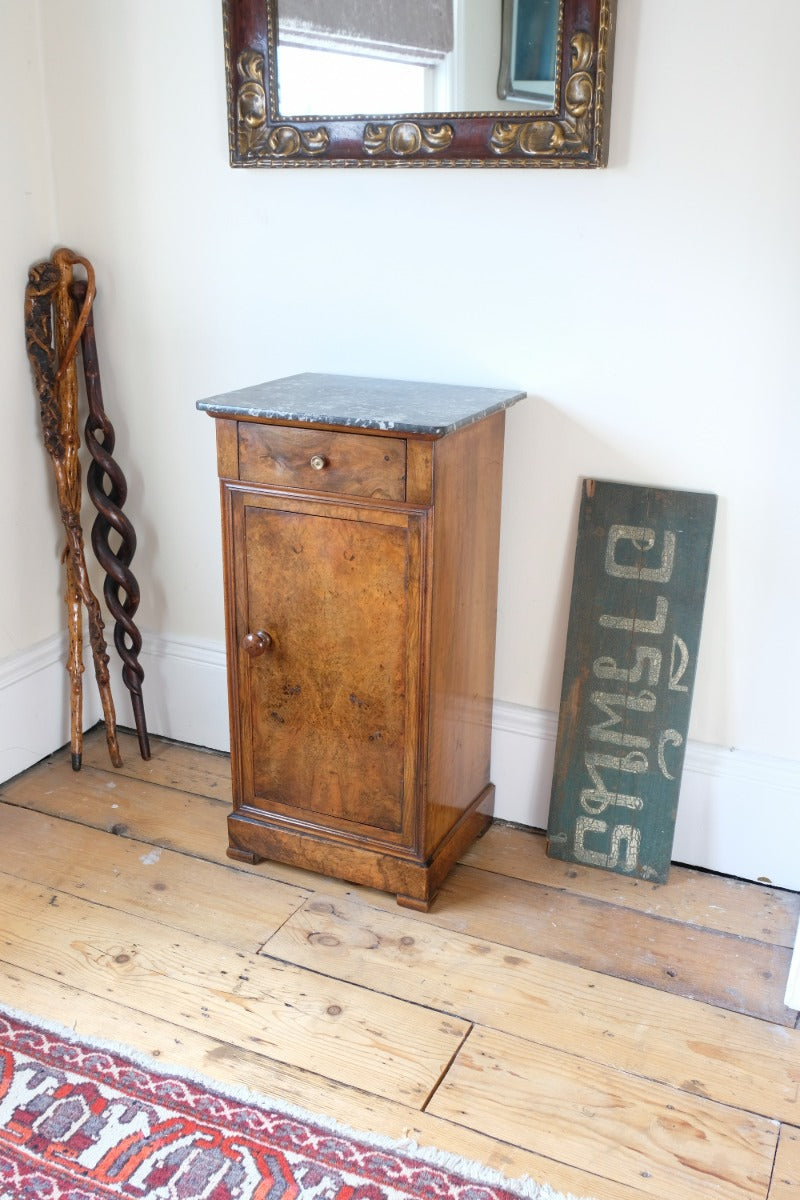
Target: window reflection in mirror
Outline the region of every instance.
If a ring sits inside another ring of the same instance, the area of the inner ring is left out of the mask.
[[[278,29],[277,66],[279,112],[284,116],[343,116],[359,114],[398,114],[547,109],[554,105],[560,0],[450,0],[403,0],[401,10],[394,4],[376,4],[374,0],[340,0],[340,7],[328,0],[278,0]]]
[[[279,45],[277,54],[279,89],[279,112],[299,116],[311,116],[319,114],[393,113],[435,111],[428,105],[433,96],[434,81],[428,78],[433,69],[412,63],[291,45]]]
[[[498,92],[500,97],[526,99],[531,105],[552,106],[555,100],[555,71],[558,45],[560,0],[503,0],[503,37]]]

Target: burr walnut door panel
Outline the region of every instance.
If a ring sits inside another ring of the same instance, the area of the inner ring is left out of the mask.
[[[232,498],[236,689],[239,699],[239,748],[243,803],[278,822],[331,831],[336,836],[411,848],[417,836],[413,799],[418,744],[419,674],[423,516],[405,511],[288,500],[252,492],[238,492]]]

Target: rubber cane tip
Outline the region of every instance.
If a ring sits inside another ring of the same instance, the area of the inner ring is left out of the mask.
[[[80,771],[82,764],[82,755],[79,753],[73,753],[71,756],[71,763],[73,771]]]

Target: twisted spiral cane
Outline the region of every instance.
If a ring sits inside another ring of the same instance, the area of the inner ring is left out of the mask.
[[[113,636],[116,649],[122,661],[122,679],[130,694],[141,756],[146,760],[151,757],[142,692],[144,672],[138,659],[142,646],[142,637],[133,619],[140,600],[139,585],[130,567],[137,543],[133,526],[122,510],[127,496],[127,484],[122,470],[113,457],[115,435],[113,427],[104,410],[92,311],[90,310],[81,338],[88,411],[84,432],[85,444],[92,459],[86,474],[87,491],[98,513],[91,530],[91,542],[95,556],[106,574],[103,591],[106,604],[115,622]],[[85,281],[77,280],[71,285],[70,293],[79,306],[83,304],[87,286]],[[112,551],[109,539],[112,530],[119,536],[119,547]]]

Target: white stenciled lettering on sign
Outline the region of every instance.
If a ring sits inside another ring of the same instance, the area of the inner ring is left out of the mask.
[[[638,552],[646,554],[655,547],[656,535],[654,530],[645,527],[616,524],[610,527],[607,541],[605,567],[607,574],[621,578],[634,578],[646,582],[667,583],[671,577],[674,566],[676,545],[676,534],[671,531],[665,531],[661,563],[659,567],[648,567],[635,563],[629,564],[619,563],[616,559],[617,544],[621,541],[630,541]]]
[[[608,858],[608,867],[612,869],[619,865],[621,844],[626,842],[627,848],[623,870],[630,872],[634,871],[637,865],[641,838],[640,831],[629,825],[619,825],[614,828],[612,832],[611,848]]]
[[[678,747],[683,744],[683,736],[677,731],[673,729],[668,729],[660,734],[657,752],[659,768],[666,779],[670,780],[674,780],[675,776],[667,769],[664,751],[666,745],[672,745]]]
[[[635,661],[633,665],[627,668],[618,666],[617,661],[610,657],[598,657],[593,663],[593,672],[597,678],[608,679],[621,682],[636,683],[641,681],[644,668],[647,663],[647,675],[646,682],[651,687],[657,684],[660,676],[662,657],[661,651],[655,647],[639,645],[634,648]]]
[[[632,751],[623,756],[586,752],[585,757],[586,770],[595,787],[581,789],[580,802],[582,810],[592,816],[598,816],[612,805],[638,811],[642,806],[642,801],[639,797],[622,793],[608,788],[600,772],[601,768],[615,771],[642,774],[648,770],[648,760],[641,751]]]
[[[610,742],[622,746],[649,749],[650,739],[641,736],[622,732],[615,728],[622,720],[622,712],[616,712],[615,708],[652,713],[656,705],[656,695],[650,691],[642,690],[636,694],[612,693],[597,691],[590,693],[590,703],[594,704],[606,715],[607,719],[589,727],[589,736],[596,740]]]
[[[619,865],[621,848],[624,842],[626,846],[625,860],[621,868],[627,872],[633,872],[637,869],[641,838],[640,831],[629,825],[620,825],[613,827],[609,852],[589,848],[586,844],[587,834],[605,835],[608,831],[608,822],[595,818],[579,816],[576,822],[574,852],[577,860],[590,865],[613,869]]]
[[[673,637],[671,656],[669,686],[671,690],[688,692],[688,685],[679,683],[686,671],[689,663],[689,653],[687,645],[676,633]]]
[[[601,851],[589,849],[584,842],[588,833],[606,834],[608,826],[605,821],[580,815],[576,820],[574,851],[577,860],[586,864],[606,868],[609,855]]]
[[[641,750],[633,750],[623,755],[604,754],[597,752],[587,752],[585,756],[586,766],[591,770],[592,765],[606,767],[622,772],[637,774],[646,773],[649,768],[648,758]]]
[[[653,619],[646,619],[637,617],[624,617],[611,614],[602,614],[599,619],[601,627],[628,631],[640,634],[659,635],[664,632],[669,605],[666,597],[658,596],[656,600],[656,611]]]

